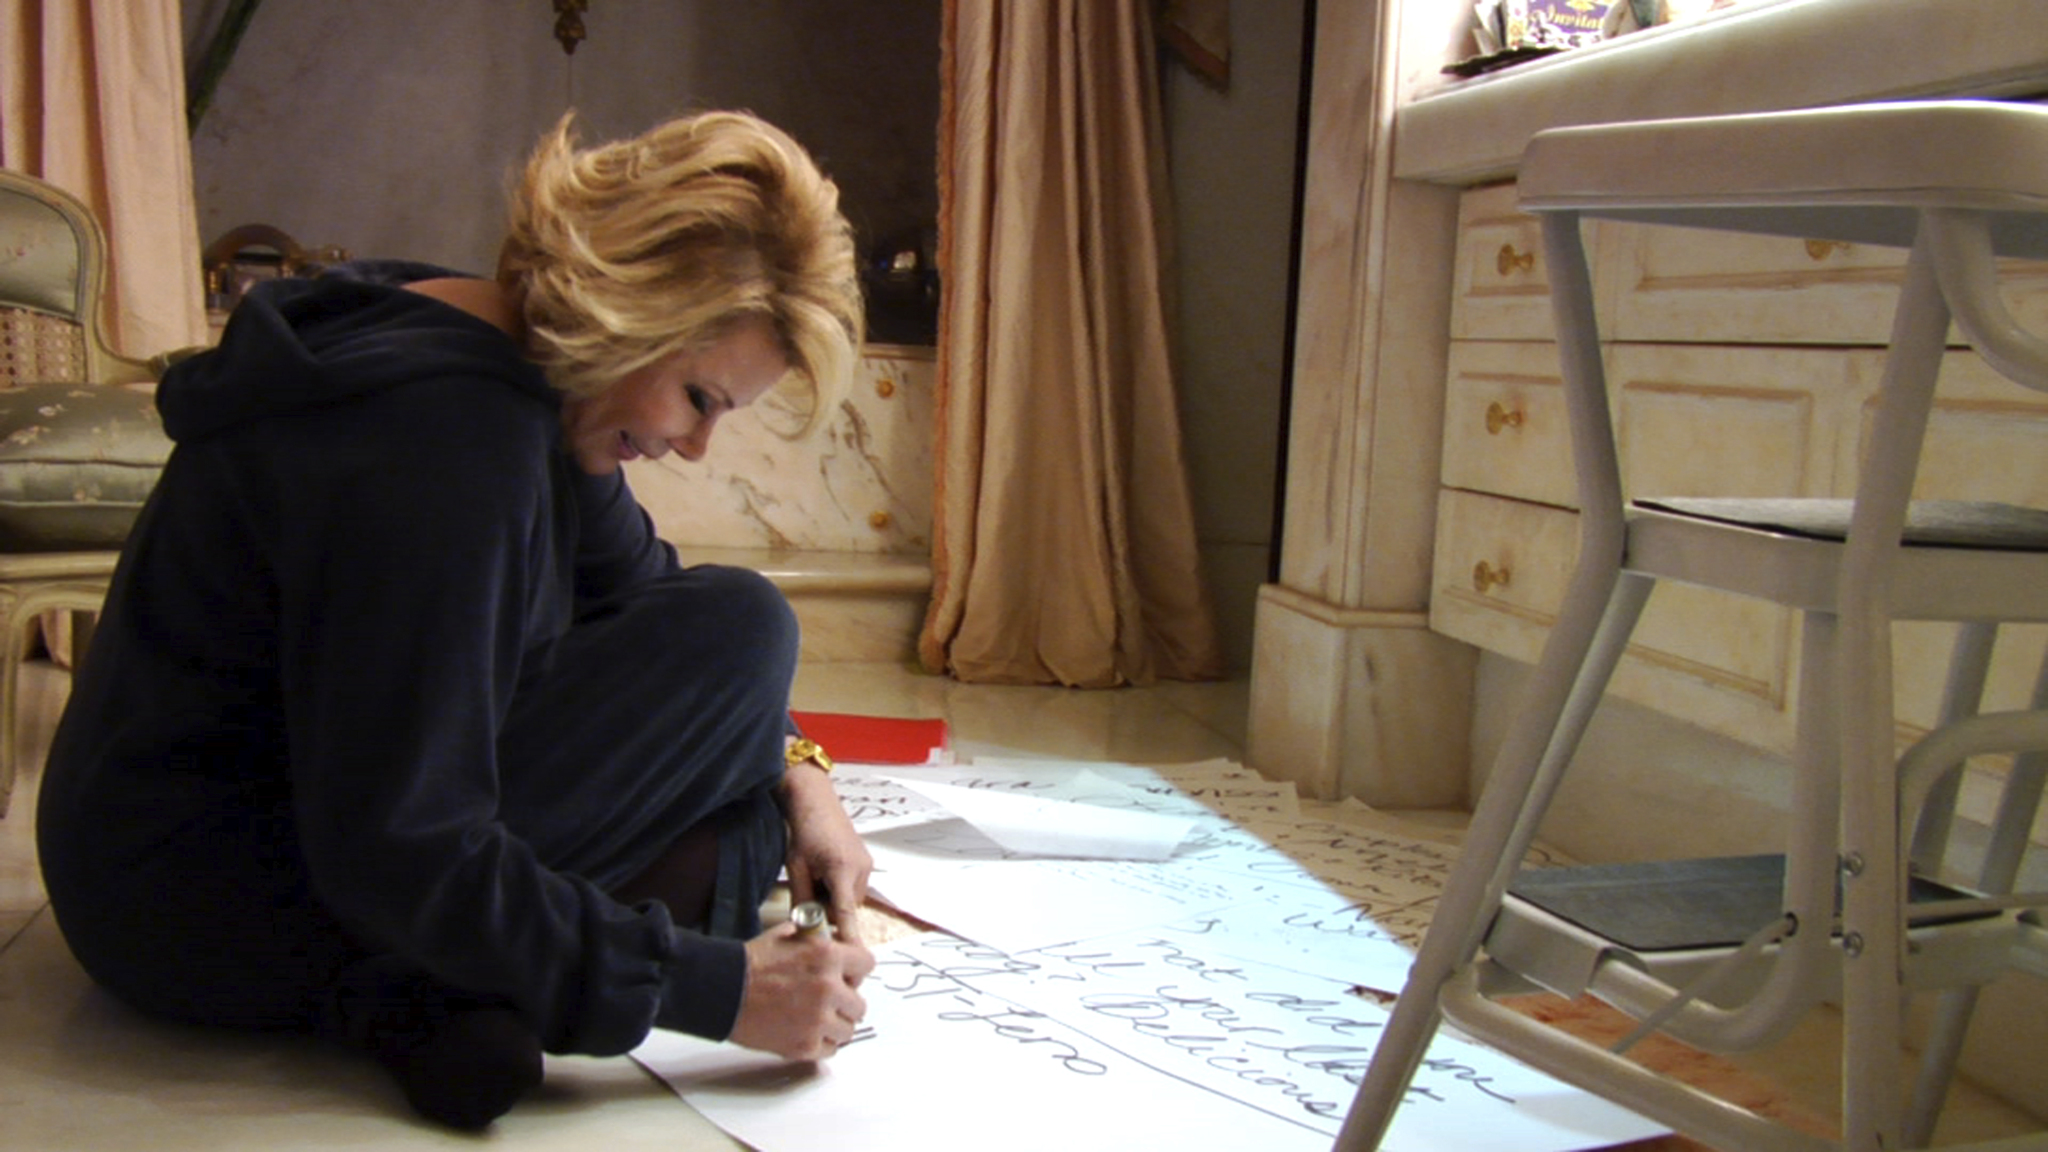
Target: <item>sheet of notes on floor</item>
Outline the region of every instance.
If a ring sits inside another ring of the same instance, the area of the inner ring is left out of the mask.
[[[1329,1149],[1364,1070],[1454,853],[1438,839],[1404,834],[1391,823],[1305,817],[1292,788],[1225,761],[1170,766],[988,760],[924,766],[842,764],[834,779],[877,861],[873,895],[940,930],[877,947],[878,968],[863,986],[870,1029],[832,1060],[810,1066],[659,1031],[633,1055],[720,1127],[763,1152],[808,1149],[1033,1149]],[[1607,1147],[1659,1133],[1655,1124],[1447,1035],[1433,1046],[1385,1145],[1392,1150],[1555,1152]]]

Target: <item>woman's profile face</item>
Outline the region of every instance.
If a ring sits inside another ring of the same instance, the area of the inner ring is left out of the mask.
[[[769,320],[751,316],[708,345],[672,356],[631,373],[598,397],[566,399],[561,414],[568,448],[582,470],[593,475],[610,475],[624,462],[643,457],[656,460],[672,450],[689,461],[702,458],[721,415],[754,402],[784,376],[789,366]]]

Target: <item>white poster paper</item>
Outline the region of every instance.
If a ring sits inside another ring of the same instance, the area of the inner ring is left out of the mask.
[[[1142,933],[1020,957],[943,934],[922,935],[879,950],[877,969],[863,986],[874,1034],[820,1065],[785,1065],[759,1055],[660,1032],[633,1055],[715,1123],[764,1152],[807,1149],[976,1149],[1082,1152],[1152,1148],[1325,1152],[1334,1138],[1386,1018],[1383,1010],[1328,981],[1206,954],[1198,947]],[[1387,1142],[1391,1152],[1555,1152],[1604,1146],[1655,1134],[1652,1124],[1475,1047],[1442,1037],[1433,1047]]]

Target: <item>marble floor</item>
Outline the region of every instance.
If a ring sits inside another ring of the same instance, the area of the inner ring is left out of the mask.
[[[11,810],[0,822],[0,1148],[12,1150],[151,1150],[397,1149],[492,1146],[507,1149],[697,1150],[741,1148],[627,1059],[550,1058],[544,1089],[480,1137],[443,1132],[413,1120],[381,1071],[323,1046],[207,1033],[144,1020],[92,988],[71,958],[46,909],[30,835],[42,754],[69,678],[46,665],[31,664],[24,679],[23,769]],[[1103,692],[963,685],[887,664],[806,664],[799,676],[795,705],[803,709],[946,718],[963,757],[1029,756],[1171,762],[1242,756],[1247,690],[1243,681]],[[1835,1055],[1827,1029],[1818,1029],[1764,1057],[1755,1066],[1826,1114]],[[2022,1117],[1968,1092],[1944,1125],[1944,1139],[2027,1130]]]

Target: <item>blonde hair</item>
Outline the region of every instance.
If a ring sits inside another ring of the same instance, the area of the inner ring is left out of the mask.
[[[632,371],[716,340],[745,317],[768,318],[791,368],[776,390],[800,407],[805,432],[827,417],[845,395],[864,331],[852,231],[838,207],[838,190],[792,137],[744,112],[711,112],[671,120],[637,137],[584,149],[576,147],[570,114],[535,148],[513,197],[498,278],[521,299],[530,352],[555,386],[569,396],[593,397]]]

